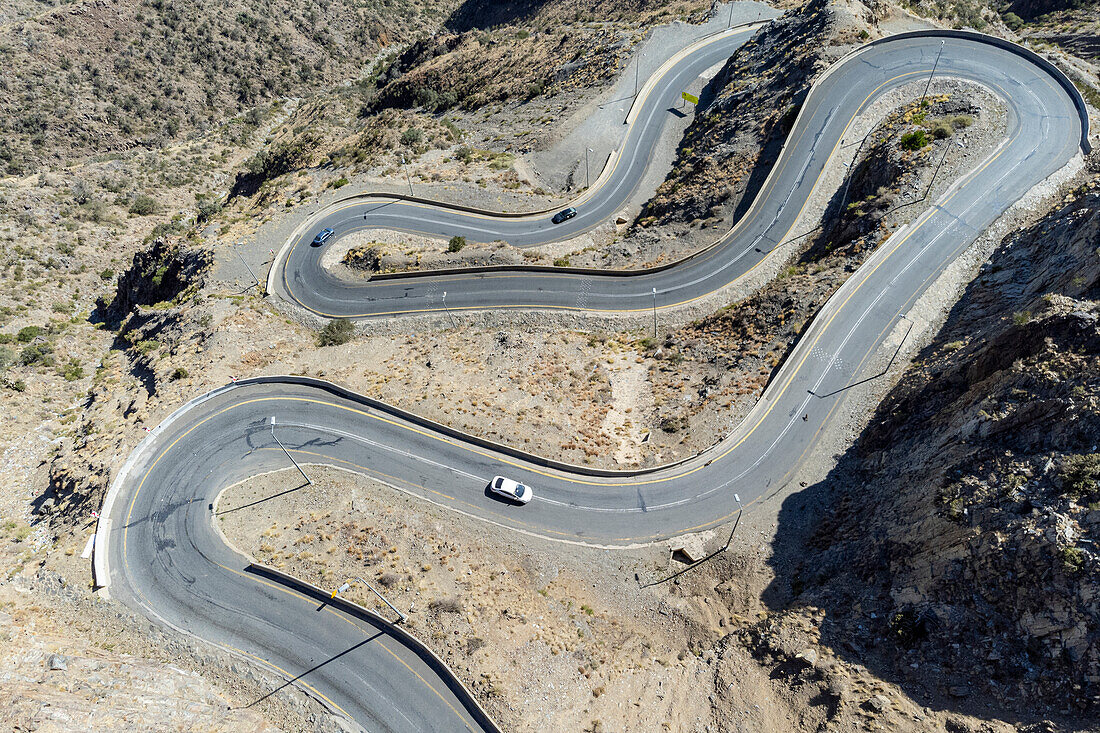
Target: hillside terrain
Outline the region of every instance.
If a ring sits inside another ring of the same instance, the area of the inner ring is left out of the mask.
[[[860,438],[825,480],[789,500],[779,519],[778,579],[764,597],[799,614],[824,609],[828,620],[819,626],[823,640],[920,695],[948,705],[990,701],[1010,715],[1089,716],[1100,708],[1100,554],[1096,551],[1100,535],[1100,306],[1100,179],[1094,178],[1073,191],[1059,207],[1033,225],[1006,238],[975,279],[941,331],[883,403]],[[810,520],[793,503],[819,506],[822,516]]]
[[[337,730],[323,707],[237,659],[152,626],[115,602],[90,593],[84,548],[108,484],[139,440],[183,402],[245,375],[302,374],[325,378],[458,428],[572,462],[611,467],[653,465],[707,448],[752,406],[819,307],[881,242],[1001,140],[1006,111],[972,85],[937,83],[924,109],[898,98],[876,112],[872,142],[824,185],[821,226],[797,242],[775,279],[693,321],[662,316],[659,333],[537,318],[504,327],[454,320],[425,329],[351,334],[296,321],[259,291],[245,265],[264,277],[281,223],[289,230],[322,200],[363,189],[407,190],[495,209],[553,203],[581,185],[561,174],[542,180],[524,169],[524,154],[550,144],[625,72],[656,23],[702,23],[714,12],[709,0],[382,1],[281,3],[135,0],[14,1],[0,12],[0,392],[9,418],[0,429],[0,565],[0,722],[32,730],[68,716],[90,729]],[[484,524],[426,507],[369,481],[325,471],[316,490],[225,519],[223,527],[244,550],[321,583],[365,568],[412,611],[413,625],[510,729],[613,730],[811,730],[1060,731],[1096,729],[1098,663],[1098,336],[1100,189],[1093,170],[1052,212],[1025,211],[936,337],[873,416],[859,414],[859,442],[793,493],[746,515],[728,552],[686,567],[661,543],[617,555],[592,549],[559,559],[560,546],[528,538],[486,538]],[[638,218],[622,216],[606,239],[542,257],[612,267],[659,263],[710,242],[750,205],[814,76],[854,46],[916,21],[888,3],[814,0],[770,24],[719,69],[676,151],[673,170]],[[1092,87],[1093,5],[1025,4],[979,7],[986,31],[1053,44],[1040,47]],[[392,238],[385,266],[404,267],[447,241],[415,241]],[[230,488],[222,500],[244,502],[289,479],[279,473]],[[963,2],[911,7],[946,25],[967,23]],[[468,248],[469,263],[496,254],[498,247]],[[716,550],[726,536],[690,540]]]
[[[89,154],[114,152],[139,147],[150,149],[240,118],[222,133],[230,138],[248,134],[257,122],[254,108],[279,98],[309,96],[336,82],[356,78],[388,44],[405,40],[436,26],[454,3],[336,3],[317,1],[275,4],[241,0],[228,4],[194,0],[167,3],[162,0],[83,0],[25,12],[0,28],[0,164],[7,175],[27,174]]]

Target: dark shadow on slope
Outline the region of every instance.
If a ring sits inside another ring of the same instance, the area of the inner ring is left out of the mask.
[[[997,561],[1014,562],[1013,534],[1004,548],[979,557],[972,542],[995,543],[996,511],[1003,517],[1033,515],[1037,505],[1028,496],[966,514],[941,504],[939,470],[955,476],[955,466],[982,465],[1001,456],[1056,451],[1087,452],[1095,440],[1088,426],[1071,427],[1042,411],[1028,428],[961,440],[949,423],[964,402],[983,396],[987,378],[1018,373],[1013,365],[1044,354],[1053,339],[1069,353],[1094,353],[1100,345],[1088,313],[1072,313],[1045,321],[1004,318],[1052,285],[1045,274],[1070,267],[1047,268],[1016,246],[1004,260],[988,263],[950,312],[942,332],[913,359],[929,368],[928,381],[896,387],[876,410],[866,428],[823,480],[788,497],[780,509],[771,565],[776,576],[761,598],[773,612],[811,608],[824,610],[820,643],[842,659],[898,686],[918,704],[937,710],[1032,726],[1062,714],[1067,731],[1089,718],[1088,689],[1073,688],[1076,660],[1068,653],[1052,656],[1051,645],[1011,630],[1016,607],[998,605],[1004,593],[1034,595],[1038,586],[1055,595],[1066,592],[1048,565],[1024,562],[1018,578],[991,570]],[[956,360],[944,360],[945,347],[963,332],[978,333],[970,352],[960,349]],[[927,466],[927,454],[949,451],[951,457]],[[1048,257],[1061,263],[1067,253],[1055,251]],[[1048,394],[1036,407],[1053,401]],[[1088,282],[1079,291],[1088,297]]]
[[[526,0],[498,2],[491,0],[466,0],[453,12],[443,26],[449,30],[458,33],[478,29],[486,29],[502,25],[519,23],[529,20],[540,8],[546,4],[547,0]]]

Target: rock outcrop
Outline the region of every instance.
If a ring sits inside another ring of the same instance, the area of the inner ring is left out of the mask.
[[[829,509],[786,560],[790,587],[775,596],[826,609],[830,620],[823,634],[826,643],[854,651],[861,662],[944,699],[975,696],[1026,715],[1071,714],[1100,708],[1100,387],[1100,182],[1099,178],[1068,196],[1062,205],[1034,225],[1007,238],[968,289],[944,328],[888,397],[861,438],[826,481],[789,501],[805,502],[816,494]]]

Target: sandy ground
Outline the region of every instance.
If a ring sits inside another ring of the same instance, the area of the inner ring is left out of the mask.
[[[408,627],[443,656],[509,731],[590,730],[599,722],[600,730],[705,730],[718,722],[710,709],[716,674],[711,646],[729,622],[725,611],[711,610],[708,601],[676,598],[673,584],[640,587],[676,572],[666,546],[614,552],[564,545],[496,529],[417,500],[372,481],[331,468],[310,468],[313,485],[284,494],[302,483],[297,474],[286,471],[267,475],[227,489],[216,504],[223,532],[249,555],[328,588],[360,575],[381,589],[392,603],[409,615]],[[352,599],[393,616],[366,588],[356,586],[349,592]],[[738,559],[759,570],[759,560]]]

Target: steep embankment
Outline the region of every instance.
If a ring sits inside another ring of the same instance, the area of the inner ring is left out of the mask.
[[[828,479],[796,500],[818,497],[831,507],[804,539],[791,539],[772,596],[780,603],[825,608],[830,621],[822,626],[823,642],[853,652],[861,662],[951,707],[983,700],[1026,717],[1095,711],[1100,700],[1100,453],[1100,203],[1100,179],[1093,179],[1037,223],[1005,240],[970,287],[933,344],[927,347],[881,407],[865,433]],[[780,538],[799,534],[793,498],[780,519]]]
[[[120,276],[113,300],[100,299],[97,315],[100,320],[118,327],[116,346],[122,357],[105,356],[97,369],[80,422],[71,439],[61,441],[49,469],[49,488],[36,502],[39,514],[55,513],[60,522],[73,523],[100,506],[117,459],[131,450],[130,420],[143,421],[146,401],[155,394],[160,384],[187,376],[186,369],[169,370],[162,357],[206,338],[203,319],[192,314],[206,272],[213,258],[209,251],[194,249],[181,242],[159,239],[136,254],[129,269]]]
[[[652,0],[603,0],[581,3],[558,0],[505,3],[465,0],[446,21],[444,32],[413,42],[380,76],[378,94],[369,102],[374,108],[397,107],[422,107],[431,111],[445,111],[456,107],[472,111],[488,104],[527,100],[544,94],[555,95],[566,91],[584,89],[608,80],[618,73],[623,59],[646,26],[681,19],[696,23],[705,20],[711,4],[705,0],[678,0],[669,3]]]
[[[739,49],[708,85],[702,97],[711,99],[685,132],[672,171],[642,211],[639,222],[691,221],[709,218],[726,218],[730,210],[741,210],[739,203],[751,201],[774,161],[797,114],[801,102],[813,79],[831,60],[830,45],[843,42],[835,34],[835,11],[826,0],[816,0],[770,23]]]

